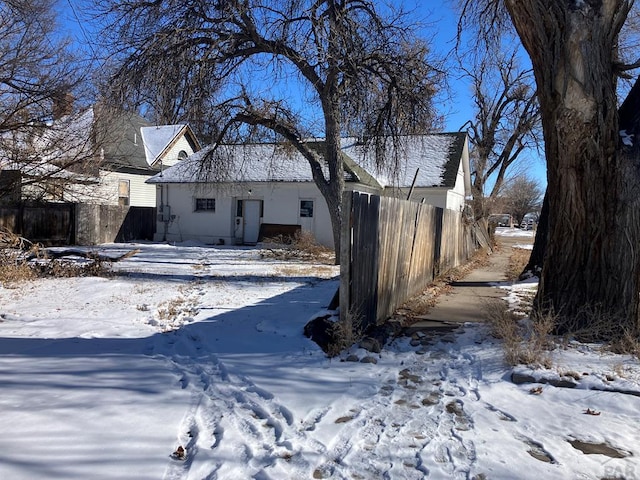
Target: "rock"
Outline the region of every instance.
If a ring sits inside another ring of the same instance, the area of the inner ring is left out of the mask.
[[[347,362],[359,362],[360,360],[358,356],[353,354],[352,354],[348,356],[347,357],[345,360]]]
[[[523,373],[514,371],[513,373],[512,371],[511,379],[512,383],[519,385],[521,384],[530,383],[537,383],[537,381],[533,376]]]
[[[313,341],[326,353],[328,350],[330,345],[335,342],[335,333],[334,322],[330,320],[331,316],[327,314],[326,316],[318,317],[313,319],[306,324],[303,331],[304,335]]]
[[[536,378],[529,374],[515,371],[511,375],[511,380],[514,384],[537,383],[544,384],[548,384],[556,387],[567,388],[575,388],[577,385],[577,383],[571,380],[564,378],[559,379],[557,378]]]
[[[377,364],[377,360],[375,357],[369,356],[365,356],[359,361],[362,363],[366,363]]]
[[[382,348],[380,343],[377,339],[370,337],[365,337],[360,341],[359,346],[364,349],[370,352],[375,353],[380,353]]]

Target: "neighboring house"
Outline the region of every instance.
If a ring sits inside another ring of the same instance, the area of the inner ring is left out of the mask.
[[[156,196],[155,187],[144,182],[164,168],[173,165],[199,150],[200,146],[190,127],[186,124],[154,126],[138,115],[125,112],[120,112],[116,114],[94,115],[93,134],[98,150],[100,186],[97,192],[92,193],[99,198],[99,204],[127,206],[156,207]]]
[[[328,209],[323,197],[313,181],[308,163],[294,148],[277,144],[221,145],[207,162],[209,169],[205,168],[203,160],[213,148],[208,147],[176,165],[151,178],[148,183],[158,185],[157,202],[159,212],[155,240],[160,241],[180,241],[193,240],[213,244],[255,244],[258,240],[261,225],[298,225],[313,234],[318,242],[329,247],[334,245]],[[377,170],[372,155],[353,139],[343,139],[343,156],[345,167],[345,189],[406,198],[413,182],[411,200],[422,201],[440,207],[461,211],[470,192],[470,174],[467,136],[463,132],[405,137],[399,156],[401,166],[394,175],[385,175]],[[322,142],[317,142],[317,148],[322,148]]]
[[[5,185],[5,197],[11,197],[11,201],[21,200],[45,202],[63,202],[108,205],[155,207],[156,195],[155,187],[145,183],[148,178],[199,150],[200,146],[194,134],[188,125],[175,125],[153,126],[139,115],[122,111],[114,113],[97,105],[76,114],[69,114],[53,120],[47,128],[41,130],[37,138],[30,140],[29,148],[15,148],[14,161],[0,161],[0,186]]]
[[[465,208],[467,198],[471,196],[471,186],[468,139],[467,134],[462,132],[409,136],[404,137],[397,148],[386,153],[392,159],[396,154],[399,161],[399,168],[394,171],[382,171],[376,167],[372,153],[354,139],[343,139],[343,152],[375,177],[384,187],[384,195],[422,202],[442,208],[461,211]]]
[[[122,135],[112,135],[112,140],[106,143],[100,162],[101,196],[109,204],[152,207],[156,207],[156,188],[152,185],[145,183],[150,177],[186,158],[201,148],[189,125],[173,125],[151,126],[139,118],[131,119],[125,124],[127,128]]]

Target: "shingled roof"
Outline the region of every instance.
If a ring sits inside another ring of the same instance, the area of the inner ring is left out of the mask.
[[[142,171],[150,173],[157,172],[157,168],[153,168],[147,163],[144,145],[140,128],[152,125],[147,120],[134,113],[122,111],[115,111],[108,109],[104,109],[99,105],[94,106],[94,137],[101,148],[103,160],[102,166],[111,169],[121,171]]]
[[[466,133],[457,132],[403,137],[398,145],[401,162],[400,168],[394,172],[385,172],[376,167],[373,152],[356,139],[344,138],[342,152],[345,170],[345,181],[360,183],[376,189],[387,187],[405,188],[411,186],[417,170],[416,187],[437,187],[454,188],[466,139]],[[308,162],[297,150],[289,145],[276,143],[220,145],[213,154],[214,146],[209,146],[192,155],[186,160],[165,170],[150,179],[148,183],[185,183],[230,182],[312,182],[313,178]],[[326,145],[321,141],[313,141],[308,144],[321,155]]]
[[[397,154],[402,161],[399,169],[395,171],[376,167],[373,149],[354,139],[345,139],[343,143],[343,151],[377,179],[384,187],[410,188],[415,176],[416,180],[415,187],[437,187],[454,188],[466,140],[466,132],[454,132],[452,133],[441,133],[407,136],[401,137],[394,147],[390,141],[386,154],[390,159]]]
[[[169,168],[149,179],[148,183],[179,183],[234,182],[313,182],[312,172],[307,161],[302,154],[289,145],[277,143],[262,143],[257,144],[219,145],[214,155],[214,145],[206,147],[183,161]],[[359,183],[377,189],[382,188],[375,178],[365,171],[344,153],[345,182]],[[311,148],[322,154],[325,144],[319,140],[310,143]]]

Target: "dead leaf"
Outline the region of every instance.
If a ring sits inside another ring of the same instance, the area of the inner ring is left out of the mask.
[[[543,392],[543,388],[542,386],[538,386],[538,387],[531,388],[529,391],[530,394],[539,395]]]
[[[173,457],[177,459],[184,460],[186,457],[186,449],[182,446],[178,446],[176,450],[172,453],[172,457]]]
[[[582,413],[589,415],[597,416],[601,414],[601,412],[596,411],[589,408],[588,408]]]

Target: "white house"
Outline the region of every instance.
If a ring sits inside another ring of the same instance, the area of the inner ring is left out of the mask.
[[[151,178],[148,183],[157,185],[159,212],[155,239],[159,241],[176,241],[195,240],[206,243],[221,244],[254,244],[258,241],[261,227],[270,226],[272,232],[287,231],[287,227],[298,226],[314,235],[317,241],[328,246],[334,245],[328,208],[313,180],[308,162],[296,151],[279,144],[221,145],[209,162],[218,168],[203,168],[203,160],[211,151],[211,147],[206,148],[180,163]],[[345,156],[345,175],[346,189],[380,193],[382,189],[375,179]]]
[[[254,244],[258,241],[261,225],[299,226],[313,234],[319,243],[332,247],[333,241],[329,212],[323,197],[313,181],[307,161],[293,148],[278,144],[221,145],[210,159],[212,147],[208,147],[149,179],[148,183],[157,186],[158,222],[155,239],[159,241],[180,241],[193,240],[213,244]],[[353,139],[343,139],[343,157],[345,165],[345,189],[406,198],[413,183],[411,199],[460,211],[470,193],[470,180],[468,146],[466,133],[452,133],[404,137],[400,153],[401,166],[393,175],[377,170],[370,152]]]
[[[384,195],[422,202],[445,209],[462,211],[466,204],[466,199],[471,196],[471,186],[468,138],[465,132],[452,132],[410,136],[404,137],[395,148],[390,147],[386,153],[389,159],[398,156],[399,168],[383,170],[377,167],[371,151],[354,139],[343,139],[343,152],[375,177],[384,188]]]

